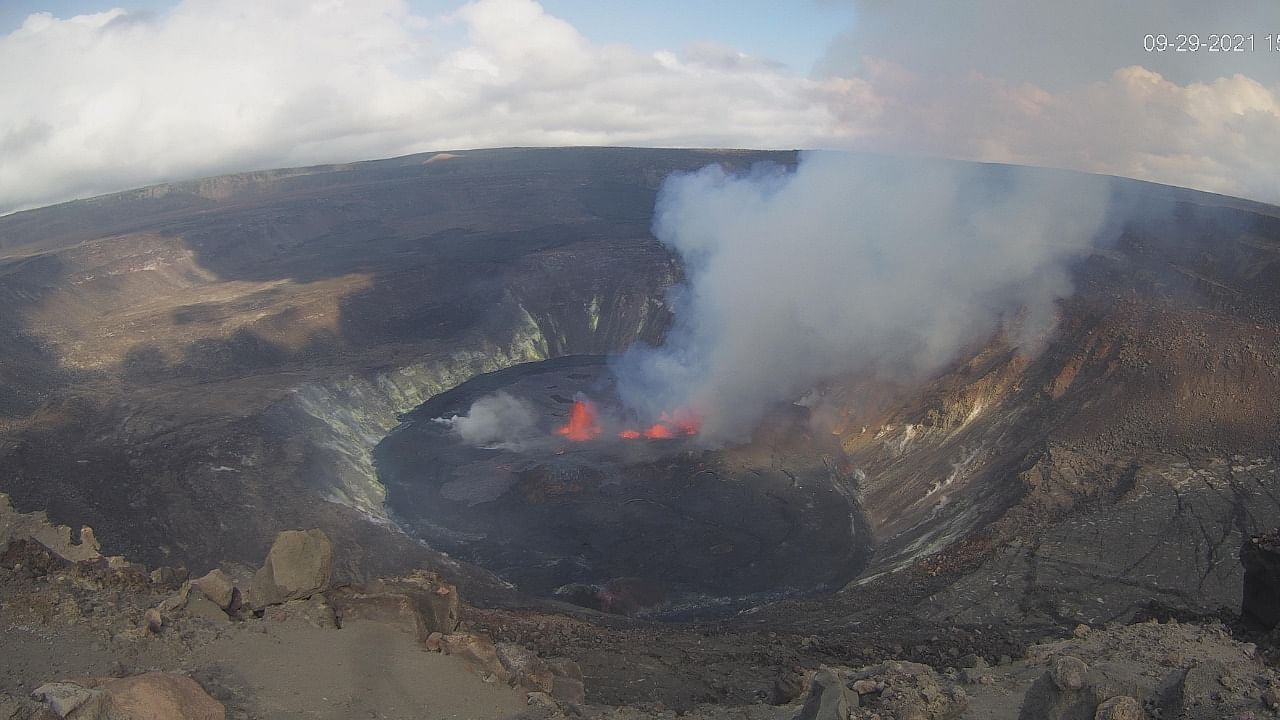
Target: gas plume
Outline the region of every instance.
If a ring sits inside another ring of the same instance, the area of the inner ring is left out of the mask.
[[[796,401],[823,380],[848,372],[874,370],[902,379],[936,370],[965,346],[1005,324],[1030,351],[1053,327],[1056,301],[1071,292],[1068,264],[1090,250],[1107,211],[1108,184],[1065,172],[938,162],[890,160],[834,153],[804,153],[794,171],[774,165],[757,166],[745,174],[730,174],[717,165],[668,178],[658,195],[653,226],[655,237],[682,256],[688,280],[669,294],[675,321],[662,347],[635,346],[613,362],[620,397],[638,416],[655,418],[672,408],[687,408],[701,419],[700,440],[711,446],[745,441],[772,404]]]
[[[435,422],[447,425],[464,442],[473,446],[515,450],[519,450],[538,440],[537,415],[530,404],[504,391],[499,392],[475,400],[467,414],[462,416],[457,415],[447,418],[436,418]]]

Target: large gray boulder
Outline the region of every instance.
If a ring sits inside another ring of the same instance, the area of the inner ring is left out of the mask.
[[[250,601],[256,608],[309,597],[328,588],[331,577],[333,557],[332,545],[323,531],[318,529],[284,531],[278,534],[262,567],[255,576]]]
[[[800,713],[796,716],[796,720],[847,720],[851,709],[859,706],[859,696],[845,685],[844,681],[828,668],[822,668],[815,675],[810,686],[809,693]]]

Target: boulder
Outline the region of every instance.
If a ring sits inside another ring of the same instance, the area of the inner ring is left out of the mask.
[[[1276,628],[1280,621],[1280,528],[1265,534],[1251,537],[1245,541],[1240,550],[1240,559],[1244,567],[1243,592],[1241,610],[1243,618],[1266,629]]]
[[[193,586],[197,589],[208,599],[224,611],[231,612],[235,611],[240,606],[240,594],[233,580],[224,572],[220,569],[214,569],[204,576],[194,581]]]
[[[158,609],[154,608],[150,608],[145,611],[142,624],[150,632],[158,634],[161,630],[164,624],[162,615]]]
[[[433,632],[428,635],[424,642],[424,645],[427,650],[433,652],[441,652],[442,648],[441,646],[443,637],[443,634],[439,632]]]
[[[75,713],[78,718],[96,718],[101,716],[103,706],[106,701],[105,693],[73,682],[54,682],[39,686],[32,693],[32,697],[41,703],[58,718],[66,718]]]
[[[57,717],[73,720],[225,720],[225,708],[205,692],[198,683],[188,677],[171,673],[154,672],[125,678],[96,678],[72,682],[51,683],[36,689],[32,695]]]
[[[260,607],[305,598],[328,589],[331,577],[333,557],[332,545],[324,532],[318,529],[284,531],[278,534],[262,567],[255,576],[251,596],[254,605]]]
[[[222,608],[199,592],[194,590],[183,608],[187,616],[198,618],[219,624],[229,622],[230,618]]]
[[[336,589],[329,595],[340,623],[361,620],[371,620],[393,625],[406,632],[413,633],[419,641],[424,642],[434,633],[447,634],[457,630],[461,613],[461,602],[455,586],[443,581],[433,573],[419,571],[404,577],[375,580],[362,587],[345,587]]]
[[[795,720],[847,720],[852,709],[859,706],[859,695],[846,687],[843,681],[830,668],[822,668],[814,676],[805,703]]]
[[[1076,691],[1084,687],[1085,677],[1088,671],[1088,666],[1080,659],[1070,656],[1064,656],[1056,660],[1050,672],[1050,676],[1055,686],[1061,691]]]
[[[200,685],[190,678],[179,674],[160,672],[151,672],[131,677],[104,679],[97,687],[109,695],[111,708],[115,714],[111,719],[132,720],[225,720],[225,708],[206,693]]]
[[[419,614],[426,633],[439,632],[446,634],[453,632],[458,628],[461,615],[461,600],[455,586],[443,581],[436,573],[419,570],[407,576],[377,580],[369,584],[363,591],[371,593],[387,592],[404,594],[412,598]]]
[[[507,682],[511,677],[498,658],[496,646],[486,638],[468,632],[457,632],[444,635],[440,641],[442,652],[447,655],[457,656],[478,672],[491,674],[501,682]]]
[[[1142,698],[1154,696],[1161,685],[1158,679],[1142,674],[1138,666],[1106,662],[1090,668],[1081,676],[1076,673],[1080,667],[1069,661],[1082,662],[1075,658],[1065,657],[1058,659],[1051,668],[1039,677],[1026,692],[1019,715],[1019,720],[1094,720],[1097,707],[1107,700],[1119,696]]]
[[[512,643],[497,643],[496,648],[497,656],[506,671],[510,674],[512,682],[530,691],[553,694],[556,675],[546,663],[533,652],[520,645]]]
[[[427,628],[427,622],[420,612],[413,598],[404,593],[386,592],[363,592],[350,588],[340,588],[330,593],[336,616],[340,624],[344,626],[353,622],[370,621],[392,626],[403,632],[413,634],[419,641],[424,641],[432,633]]]

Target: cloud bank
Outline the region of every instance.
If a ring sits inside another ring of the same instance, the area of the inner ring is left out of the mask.
[[[674,298],[675,322],[662,348],[634,346],[613,365],[621,399],[643,416],[654,417],[661,411],[689,406],[704,419],[700,439],[714,446],[745,440],[774,404],[796,401],[824,379],[851,371],[872,370],[903,378],[935,369],[965,345],[993,331],[1001,320],[1021,327],[1026,342],[1044,336],[1054,320],[1054,301],[1071,291],[1066,264],[1090,248],[1106,213],[1108,187],[1078,175],[1017,168],[1000,170],[971,165],[886,162],[833,153],[808,153],[793,174],[774,167],[759,167],[747,175],[727,175],[718,165],[668,179],[660,193],[654,229],[657,238],[683,256],[689,281]]]
[[[1066,10],[1010,0],[979,0],[959,10],[938,2],[861,2],[858,26],[834,43],[820,74],[808,78],[710,41],[681,50],[646,52],[624,45],[595,44],[532,0],[478,0],[439,16],[418,16],[404,0],[184,0],[165,13],[134,15],[119,10],[64,19],[35,14],[0,42],[0,212],[150,183],[250,169],[365,159],[420,151],[514,145],[610,145],[853,149],[1049,165],[1131,176],[1274,201],[1280,199],[1273,161],[1280,142],[1280,88],[1275,53],[1224,58],[1162,59],[1135,51],[1151,15],[1094,0]],[[1262,34],[1275,31],[1275,6],[1255,1],[1234,3],[1224,28]],[[1204,3],[1165,2],[1170,33],[1205,19]]]

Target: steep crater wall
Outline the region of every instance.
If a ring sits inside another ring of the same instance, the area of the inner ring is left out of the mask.
[[[620,351],[635,341],[659,342],[670,318],[662,297],[674,277],[662,268],[639,269],[628,281],[628,288],[560,292],[551,304],[541,297],[527,304],[510,294],[498,311],[508,319],[486,334],[474,334],[438,355],[428,356],[404,366],[303,385],[269,411],[273,423],[283,434],[304,436],[307,446],[304,474],[325,499],[355,508],[375,521],[386,521],[385,492],[373,465],[372,452],[375,446],[400,423],[401,417],[434,396],[451,389],[476,376],[516,365],[570,355],[589,355]],[[636,287],[636,277],[645,278],[642,287]]]

